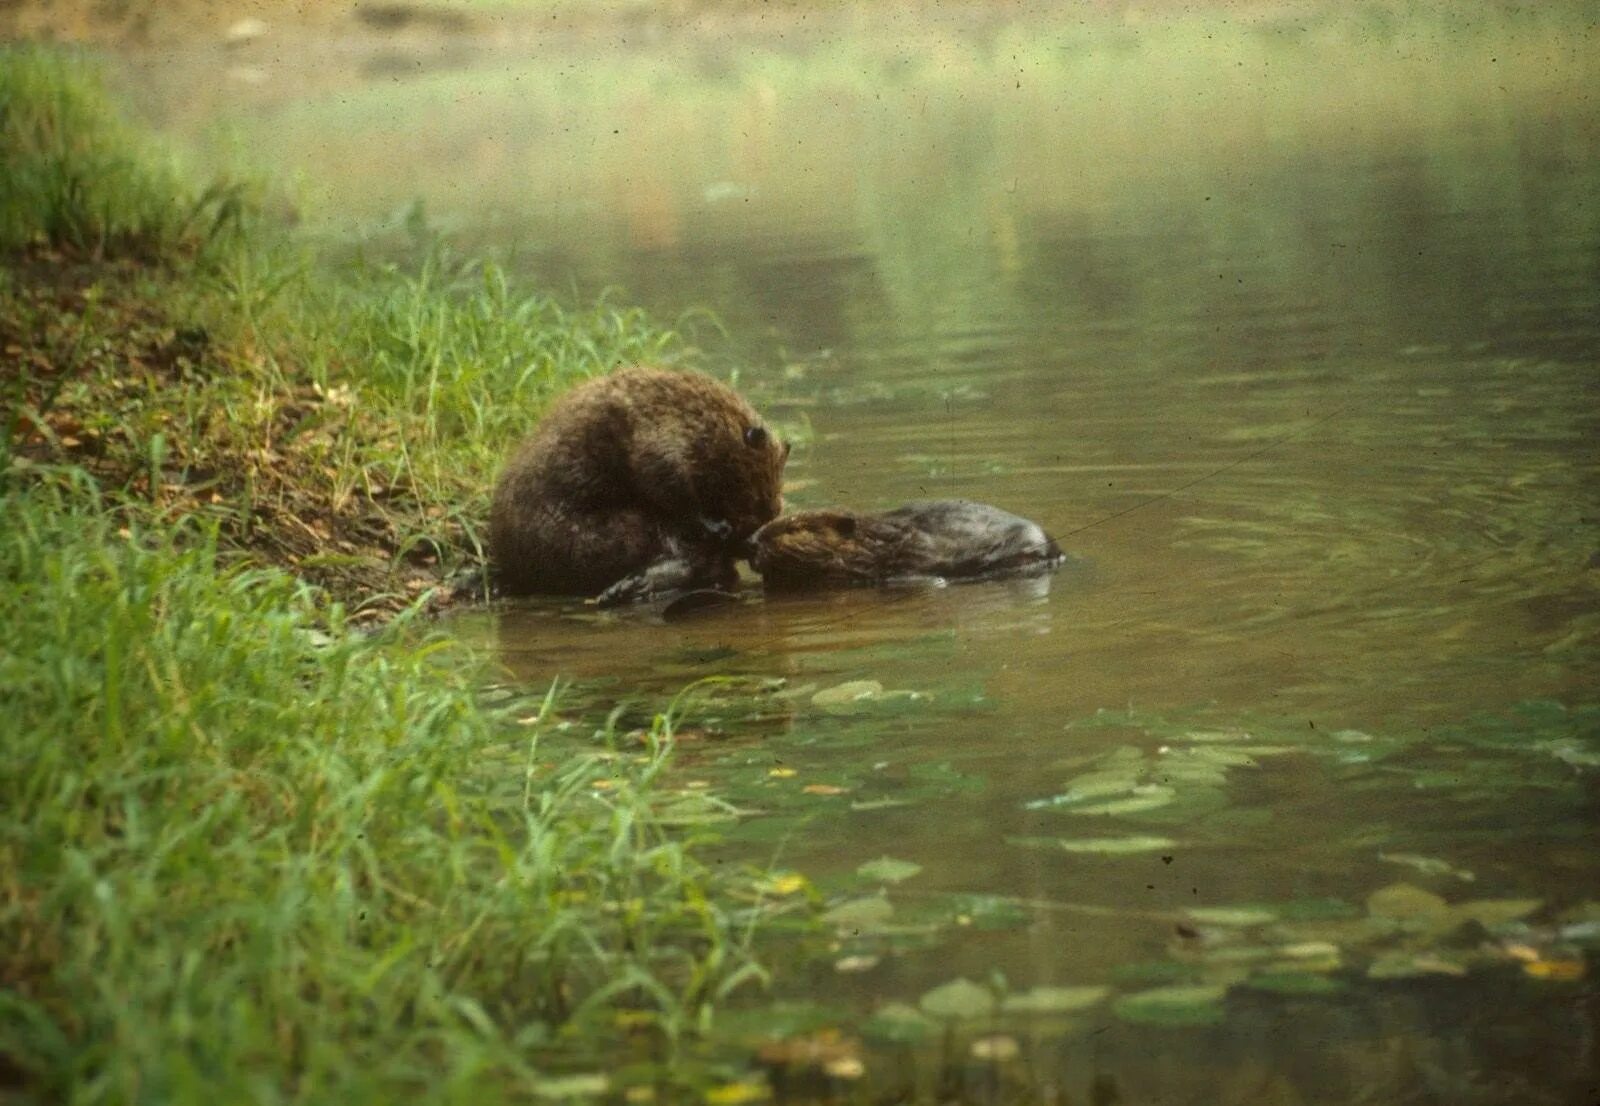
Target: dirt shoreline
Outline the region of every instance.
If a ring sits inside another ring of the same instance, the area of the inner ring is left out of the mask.
[[[445,583],[439,537],[407,541],[404,536],[425,524],[427,511],[401,488],[353,490],[340,497],[330,491],[310,442],[297,442],[293,429],[313,416],[332,419],[339,433],[361,433],[361,419],[350,403],[297,379],[293,390],[272,398],[279,410],[260,447],[245,450],[218,435],[178,434],[168,437],[164,461],[152,469],[148,440],[134,432],[146,407],[200,386],[208,375],[246,372],[242,361],[262,352],[222,340],[169,309],[163,286],[185,280],[184,262],[99,258],[41,245],[0,257],[18,282],[10,295],[0,296],[0,348],[26,368],[25,411],[12,444],[14,472],[24,477],[32,466],[74,465],[93,477],[113,504],[131,501],[158,518],[214,518],[225,553],[286,570],[349,606],[354,624],[385,621],[428,593],[431,612],[468,598]],[[434,529],[466,545],[457,528],[436,520]],[[248,497],[249,509],[228,510]]]

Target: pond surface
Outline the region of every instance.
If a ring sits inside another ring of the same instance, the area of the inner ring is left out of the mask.
[[[709,356],[796,438],[790,503],[881,508],[928,496],[978,498],[1037,520],[1082,561],[1048,579],[770,600],[759,595],[681,620],[547,603],[460,617],[459,634],[491,643],[530,694],[568,676],[576,712],[625,700],[648,712],[700,676],[738,676],[686,702],[674,788],[720,796],[744,813],[717,823],[728,857],[807,873],[839,938],[813,957],[784,951],[773,1034],[844,1024],[877,1044],[867,1079],[1000,1097],[1021,1085],[1091,1102],[1592,1102],[1600,1005],[1583,953],[1600,928],[1600,713],[1600,436],[1600,35],[1581,13],[1363,16],[938,23],[864,30],[793,18],[726,39],[394,47],[325,92],[263,54],[203,103],[151,93],[175,129],[221,112],[261,158],[303,174],[314,213],[342,234],[419,209],[459,245],[502,249],[534,280],[589,296],[610,285],[666,317],[709,307],[727,330],[699,329]]]

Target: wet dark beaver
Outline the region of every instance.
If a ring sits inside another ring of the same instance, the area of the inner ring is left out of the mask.
[[[918,501],[889,512],[875,514],[833,509],[803,511],[775,519],[760,529],[752,541],[751,562],[769,588],[792,589],[848,585],[873,585],[920,578],[969,579],[1048,570],[1064,559],[1056,543],[1036,524],[989,505],[962,500]]]
[[[767,430],[752,407],[725,385],[701,374],[640,367],[620,370],[582,384],[557,401],[506,464],[493,494],[489,547],[497,585],[505,593],[600,594],[602,603],[621,602],[688,587],[729,584],[736,577],[734,561],[754,531],[781,511],[781,476],[789,449]]]

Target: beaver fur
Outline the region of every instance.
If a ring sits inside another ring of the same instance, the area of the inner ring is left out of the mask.
[[[603,603],[629,601],[687,587],[727,585],[736,578],[734,560],[754,531],[782,511],[781,478],[789,448],[766,429],[756,411],[730,388],[702,374],[635,366],[587,381],[553,404],[530,437],[509,457],[493,494],[489,537],[496,582],[502,593],[599,594]]]
[[[1064,559],[1059,547],[1037,524],[989,505],[963,500],[917,501],[892,511],[877,514],[835,509],[809,510],[780,517],[762,527],[752,538],[750,560],[768,588],[783,590],[855,585],[876,585],[910,580],[983,578],[1051,569]]]

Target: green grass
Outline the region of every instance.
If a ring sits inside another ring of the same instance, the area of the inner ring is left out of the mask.
[[[8,172],[0,177],[0,246],[13,262],[0,276],[0,341],[22,351],[0,427],[0,456],[30,463],[81,463],[119,503],[139,502],[167,519],[196,512],[219,519],[222,545],[301,573],[343,600],[389,614],[450,573],[483,560],[481,525],[497,465],[554,395],[577,381],[624,363],[680,361],[691,353],[678,332],[611,302],[574,306],[519,285],[495,264],[459,258],[418,225],[410,264],[330,258],[273,222],[270,185],[227,181],[196,189],[156,143],[117,117],[91,69],[32,47],[0,50],[0,147]]]
[[[375,471],[388,486],[406,485],[417,500],[451,520],[478,545],[476,522],[486,517],[489,480],[511,442],[526,432],[551,395],[567,384],[623,364],[670,361],[682,352],[677,332],[654,326],[642,312],[605,303],[578,310],[516,288],[495,263],[452,262],[434,246],[414,273],[392,265],[360,265],[299,303],[309,373],[324,389],[358,381],[369,413],[388,425],[404,428],[400,441],[352,451],[338,468],[342,481],[362,480]]]
[[[473,691],[482,663],[423,634],[412,598],[451,566],[476,558],[476,525],[498,458],[560,388],[620,362],[680,356],[677,335],[610,303],[574,308],[516,286],[496,267],[448,260],[435,242],[414,266],[332,264],[258,214],[245,187],[188,188],[183,172],[114,114],[89,70],[36,49],[0,51],[0,338],[10,371],[0,381],[0,735],[0,1096],[71,1102],[259,1102],[528,1101],[589,1085],[620,1055],[639,1063],[609,1084],[684,1078],[686,1050],[730,994],[765,977],[750,953],[756,925],[769,911],[757,873],[707,866],[657,780],[671,748],[676,706],[625,742],[603,718],[554,751],[541,748],[556,696],[487,709]],[[375,611],[402,612],[384,631],[368,633]]]
[[[207,189],[191,189],[170,157],[156,154],[113,109],[99,85],[72,59],[37,49],[12,47],[0,59],[0,164],[6,168],[0,187],[0,248],[14,248],[36,237],[98,253],[129,252],[154,259],[200,237],[218,235],[236,221],[242,210],[240,189],[223,181]]]
[[[527,1098],[554,1065],[582,1063],[610,1039],[615,1008],[628,1007],[664,1062],[731,990],[762,976],[749,954],[750,924],[761,908],[748,876],[714,874],[653,815],[654,783],[671,743],[672,717],[658,716],[641,753],[571,756],[553,768],[539,749],[542,721],[520,726],[479,709],[457,658],[357,633],[285,573],[219,567],[214,527],[191,521],[160,529],[118,518],[76,474],[56,474],[0,501],[9,523],[0,539],[0,610],[11,642],[0,660],[6,734],[0,756],[0,1053],[41,1101],[500,1101]]]

